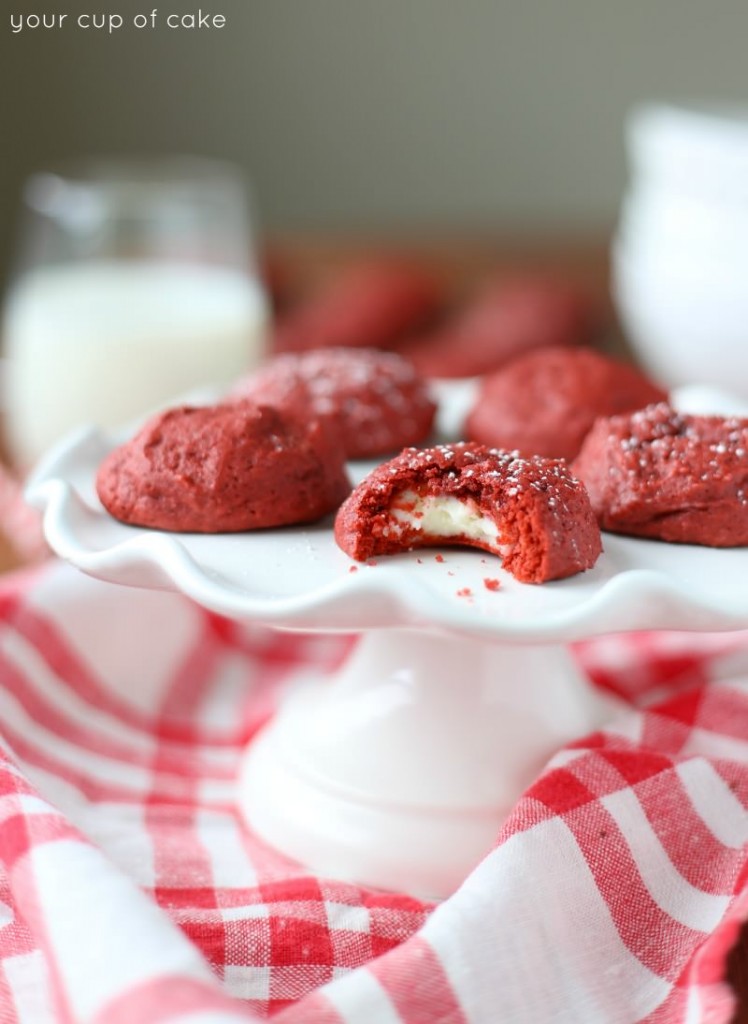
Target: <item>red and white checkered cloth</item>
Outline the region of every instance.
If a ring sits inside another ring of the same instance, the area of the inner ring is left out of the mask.
[[[492,851],[452,898],[437,906],[312,875],[255,839],[235,813],[232,793],[238,759],[284,688],[334,668],[354,642],[350,639],[281,634],[226,622],[174,595],[129,590],[95,582],[55,562],[0,582],[0,1022],[68,1021],[119,1024],[246,1022],[274,1014],[281,1024],[541,1024],[552,1021],[598,1024],[728,1022],[735,1002],[724,980],[726,956],[747,916],[748,635],[606,637],[578,647],[579,656],[600,683],[628,696],[633,707],[603,731],[559,752],[513,812]]]

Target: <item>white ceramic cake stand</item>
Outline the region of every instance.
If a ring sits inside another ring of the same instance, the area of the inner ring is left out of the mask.
[[[86,573],[118,584],[180,591],[217,613],[286,630],[364,633],[337,679],[296,689],[248,752],[237,795],[249,825],[269,842],[323,874],[435,898],[446,896],[493,845],[504,817],[547,759],[565,742],[594,730],[617,711],[616,703],[601,696],[580,675],[566,647],[570,642],[602,633],[642,629],[725,630],[748,627],[748,549],[713,550],[604,535],[605,552],[594,569],[570,579],[537,586],[520,584],[501,569],[498,559],[465,549],[422,550],[356,566],[335,545],[329,520],[316,526],[220,536],[174,535],[127,527],[114,521],[101,508],[92,490],[95,469],[115,440],[87,429],[62,442],[41,464],[27,488],[30,502],[44,510],[45,532],[52,549]],[[360,477],[368,467],[353,464],[352,475]]]

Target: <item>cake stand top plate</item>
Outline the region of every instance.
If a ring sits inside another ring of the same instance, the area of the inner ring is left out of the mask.
[[[377,559],[375,564],[354,564],[335,544],[329,519],[311,526],[229,535],[173,534],[129,527],[113,520],[100,506],[93,487],[97,464],[119,439],[84,427],[59,443],[40,464],[26,488],[29,502],[44,511],[45,538],[56,553],[89,575],[119,584],[179,591],[219,614],[293,630],[351,631],[398,627],[432,627],[517,641],[568,642],[602,633],[640,629],[726,630],[748,627],[748,548],[714,549],[603,535],[604,552],[593,569],[566,580],[539,585],[520,584],[501,568],[499,559],[481,552],[455,548],[428,549]],[[700,410],[714,400],[691,389],[681,404]],[[351,478],[358,481],[372,465],[351,463]]]

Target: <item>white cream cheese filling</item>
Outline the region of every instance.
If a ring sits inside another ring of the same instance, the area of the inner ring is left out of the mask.
[[[423,496],[406,489],[395,496],[390,509],[391,518],[398,524],[431,536],[444,537],[463,537],[476,542],[498,548],[505,554],[510,550],[509,546],[501,546],[499,528],[493,520],[481,514],[472,503],[449,496]]]

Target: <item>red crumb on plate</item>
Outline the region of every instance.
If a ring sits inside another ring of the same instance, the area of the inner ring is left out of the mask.
[[[495,592],[499,590],[501,585],[499,579],[488,578],[484,578],[483,581],[485,588],[490,591]]]
[[[349,568],[349,573],[352,573],[358,571],[358,566],[352,564]]]
[[[443,556],[440,554],[435,555],[435,560],[440,563],[442,563],[445,561]]]
[[[469,587],[464,587],[456,592],[458,597],[472,597],[472,592]]]

